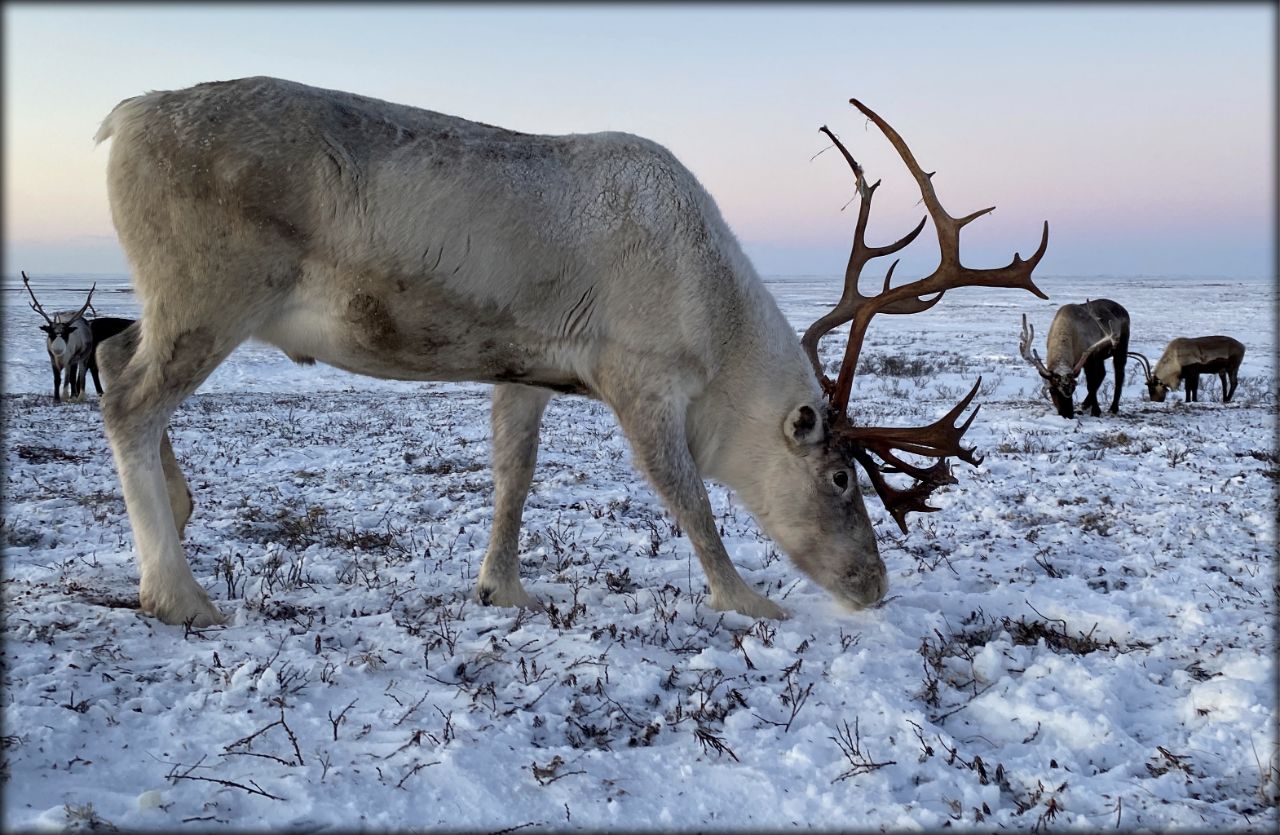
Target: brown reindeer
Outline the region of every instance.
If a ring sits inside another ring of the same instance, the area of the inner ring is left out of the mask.
[[[1164,402],[1169,391],[1178,389],[1182,380],[1186,379],[1186,402],[1198,402],[1199,376],[1203,373],[1217,373],[1221,382],[1223,403],[1230,402],[1237,386],[1237,374],[1245,353],[1245,346],[1233,338],[1221,335],[1191,338],[1179,337],[1170,341],[1153,371],[1146,357],[1136,352],[1129,352],[1128,356],[1139,360],[1144,370],[1150,399],[1154,402]]]
[[[1035,367],[1047,384],[1051,400],[1062,418],[1075,417],[1073,397],[1079,373],[1083,369],[1086,375],[1087,395],[1079,408],[1095,417],[1101,414],[1096,394],[1105,377],[1105,360],[1112,356],[1115,377],[1113,397],[1109,412],[1117,414],[1123,384],[1130,323],[1129,314],[1120,304],[1107,299],[1096,299],[1082,304],[1068,304],[1061,307],[1053,319],[1046,341],[1048,362],[1043,361],[1032,346],[1034,331],[1024,313],[1020,345],[1021,356]]]

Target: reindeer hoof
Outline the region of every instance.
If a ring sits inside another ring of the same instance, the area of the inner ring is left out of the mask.
[[[787,611],[767,598],[745,588],[733,594],[723,595],[712,594],[709,603],[711,608],[720,611],[735,611],[752,618],[783,620],[791,618]]]
[[[142,611],[152,615],[169,625],[189,625],[193,627],[204,627],[224,624],[228,620],[209,599],[203,588],[191,581],[194,587],[175,592],[164,593],[152,591],[144,586],[140,591],[139,600]]]
[[[482,605],[508,608],[515,607],[536,611],[542,611],[546,608],[541,603],[531,596],[517,583],[513,587],[501,588],[480,583],[476,588],[475,598]]]

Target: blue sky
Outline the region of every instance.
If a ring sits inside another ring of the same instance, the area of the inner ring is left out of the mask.
[[[817,130],[831,125],[874,178],[883,178],[869,235],[873,241],[900,237],[922,215],[917,192],[886,142],[846,102],[856,95],[900,130],[934,178],[942,202],[956,215],[994,204],[998,211],[965,230],[969,263],[988,267],[1035,248],[1043,219],[1052,227],[1044,274],[1274,275],[1275,4],[996,5],[432,5],[57,5],[10,3],[5,6],[4,146],[5,272],[112,272],[126,269],[111,227],[104,177],[107,149],[90,141],[100,121],[117,101],[150,89],[172,89],[204,81],[263,74],[361,93],[532,132],[630,131],[665,143],[701,178],[762,274],[842,272],[854,213],[851,178],[838,157]],[[928,271],[937,260],[934,246],[917,241],[899,270]]]

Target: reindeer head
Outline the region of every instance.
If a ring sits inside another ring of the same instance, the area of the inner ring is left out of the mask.
[[[61,357],[67,352],[72,334],[78,327],[83,315],[91,306],[91,299],[96,286],[96,281],[91,289],[85,302],[79,310],[59,312],[51,318],[45,311],[34,295],[25,271],[21,271],[24,284],[32,300],[30,307],[42,316],[46,324],[38,326],[47,336],[47,348],[52,356]]]
[[[976,466],[982,459],[960,441],[977,414],[977,409],[959,426],[954,423],[976,395],[982,378],[950,411],[928,426],[910,428],[857,426],[848,414],[848,405],[861,346],[870,321],[877,313],[910,314],[928,310],[950,289],[967,286],[1021,288],[1047,299],[1031,280],[1031,274],[1047,249],[1048,223],[1037,251],[1026,262],[1016,253],[1008,266],[989,269],[967,268],[960,263],[959,232],[967,224],[993,210],[994,206],[957,219],[948,214],[939,202],[931,182],[932,173],[924,173],[898,132],[857,99],[849,101],[881,129],[915,178],[928,213],[913,230],[893,244],[878,247],[866,245],[865,234],[872,199],[879,182],[867,185],[862,168],[828,127],[819,128],[838,148],[853,172],[861,201],[842,296],[833,310],[816,321],[803,336],[801,341],[829,402],[819,425],[817,414],[793,413],[788,430],[793,436],[811,432],[821,445],[814,465],[819,480],[828,479],[830,491],[848,504],[853,524],[863,524],[864,538],[873,540],[853,468],[854,461],[864,469],[880,499],[905,535],[907,513],[939,510],[926,504],[934,489],[956,483],[946,459],[951,455]],[[857,287],[863,267],[872,259],[897,252],[912,243],[930,217],[935,227],[941,256],[939,265],[929,276],[891,288],[896,259],[886,272],[881,293],[864,296]],[[839,596],[873,602],[885,591],[867,567],[846,563],[827,572],[833,577],[863,578],[862,584],[846,583],[838,589],[816,578]],[[852,322],[843,361],[836,381],[824,376],[817,352],[818,341],[829,331],[846,322]],[[910,486],[896,487],[886,482],[885,473],[903,473],[914,480]],[[902,459],[898,453],[938,459],[928,466]]]
[[[1153,374],[1149,360],[1142,354],[1135,352],[1129,352],[1127,356],[1138,360],[1143,369],[1149,396],[1152,402],[1164,402],[1171,388]]]
[[[762,489],[744,491],[744,496],[761,526],[793,563],[846,607],[856,609],[876,604],[887,591],[887,576],[849,451],[842,438],[832,431],[833,415],[826,405],[816,400],[794,406],[780,421],[779,426],[791,455],[759,455],[751,464],[751,477]]]

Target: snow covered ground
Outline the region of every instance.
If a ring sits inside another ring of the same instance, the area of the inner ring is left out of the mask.
[[[47,356],[20,283],[4,282],[3,829],[107,826],[135,829],[539,829],[1218,828],[1274,830],[1280,785],[1276,724],[1276,292],[1273,280],[1039,277],[1051,302],[1013,291],[957,290],[926,315],[880,318],[872,325],[854,398],[860,422],[922,423],[943,413],[982,374],[981,413],[967,436],[987,456],[981,467],[955,466],[961,483],[936,495],[943,512],[911,516],[903,537],[873,495],[868,502],[892,581],[888,599],[874,610],[844,614],[780,555],[725,488],[710,489],[728,549],[746,578],[794,613],[783,623],[713,612],[691,547],[635,470],[612,416],[598,403],[566,396],[550,405],[521,544],[525,586],[550,607],[540,615],[477,606],[470,598],[491,519],[486,386],[391,383],[295,365],[265,346],[244,346],[174,416],[172,436],[198,502],[186,540],[196,576],[233,620],[227,627],[191,632],[138,614],[130,532],[93,393],[83,404],[53,405]],[[1235,401],[1221,405],[1216,379],[1202,381],[1201,404],[1145,402],[1137,365],[1130,366],[1119,417],[1059,419],[1016,349],[1020,315],[1027,312],[1042,337],[1058,304],[1114,298],[1132,313],[1132,347],[1154,359],[1173,335],[1233,334],[1249,347]],[[837,297],[834,279],[791,277],[767,282],[799,332]],[[41,277],[36,289],[49,309],[78,306],[92,278]],[[100,315],[131,315],[137,308],[121,277],[97,276]],[[833,334],[823,352],[833,360],[843,341]]]

